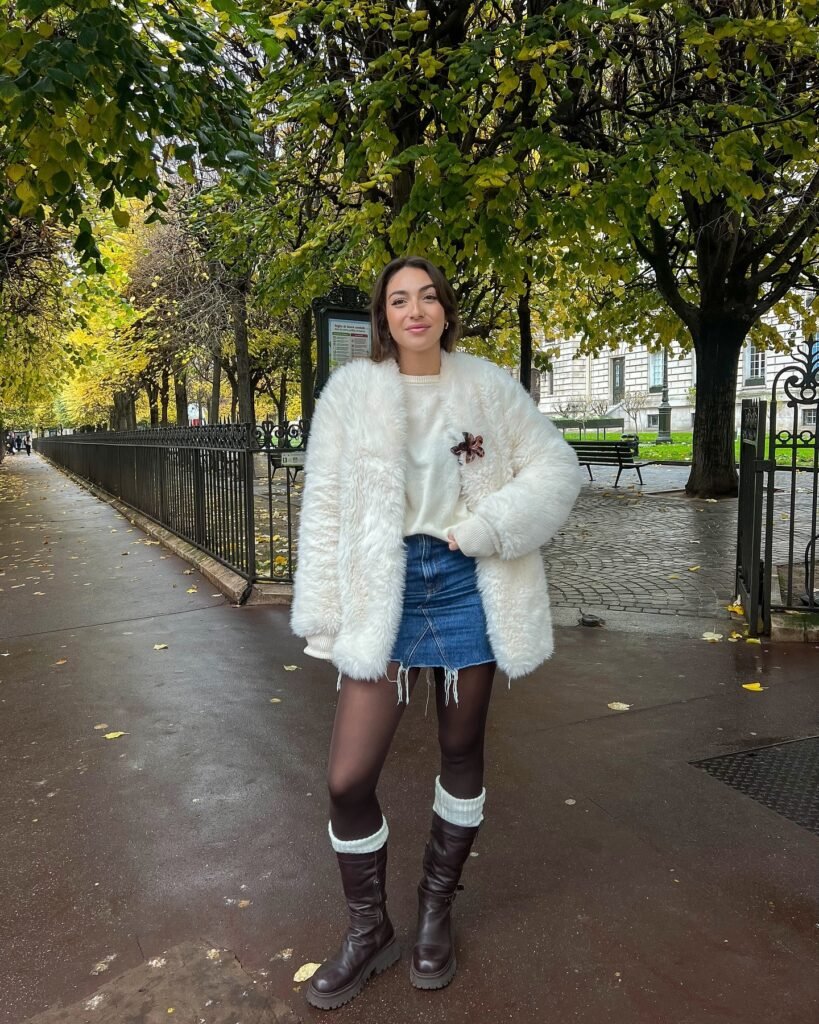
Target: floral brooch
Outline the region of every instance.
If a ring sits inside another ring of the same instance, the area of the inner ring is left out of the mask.
[[[476,437],[469,433],[464,431],[463,436],[464,440],[456,446],[451,448],[451,452],[458,457],[460,463],[460,455],[464,453],[467,463],[471,462],[477,457],[484,458],[483,439],[482,435]]]

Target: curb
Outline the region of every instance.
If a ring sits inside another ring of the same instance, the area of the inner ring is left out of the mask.
[[[201,550],[155,522],[144,514],[128,505],[96,485],[38,453],[39,457],[95,497],[113,508],[144,533],[158,541],[167,549],[198,569],[202,575],[233,603],[239,605],[246,603],[260,585],[250,585],[246,579]],[[289,597],[285,600],[254,600],[253,604],[289,603]]]

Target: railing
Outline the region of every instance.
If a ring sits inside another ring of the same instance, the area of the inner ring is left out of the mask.
[[[773,383],[769,402],[743,401],[737,548],[737,591],[745,609],[751,635],[772,633],[772,612],[819,612],[819,592],[816,557],[819,540],[819,447],[814,425],[819,409],[819,350],[814,339],[797,345],[792,355],[793,362],[779,371]]]
[[[151,429],[129,432],[98,432],[44,437],[36,440],[34,448],[52,461],[91,482],[234,570],[249,582],[275,580],[292,582],[295,560],[295,520],[299,504],[300,488],[297,477],[304,460],[306,425],[302,422],[282,425],[264,421],[254,430],[243,424]]]

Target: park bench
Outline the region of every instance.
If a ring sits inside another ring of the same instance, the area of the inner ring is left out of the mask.
[[[624,469],[635,469],[642,486],[641,467],[650,464],[645,461],[637,461],[635,457],[639,454],[638,442],[634,440],[610,440],[571,440],[567,442],[575,451],[580,465],[585,465],[593,481],[591,465],[606,465],[619,467],[614,487],[618,486],[620,476]]]

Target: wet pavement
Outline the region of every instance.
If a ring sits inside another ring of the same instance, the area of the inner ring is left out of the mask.
[[[248,1021],[320,1020],[293,977],[299,966],[332,954],[344,923],[336,870],[327,841],[323,770],[336,693],[333,667],[309,660],[288,629],[286,608],[229,606],[197,573],[39,459],[15,456],[0,465],[0,944],[0,1024],[100,1021]],[[496,688],[488,735],[486,817],[455,908],[460,970],[452,986],[438,993],[415,992],[406,977],[417,880],[436,771],[435,725],[419,688],[403,721],[379,791],[391,831],[388,905],[405,949],[403,960],[333,1018],[362,1024],[491,1021],[660,1024],[805,1023],[819,1018],[819,838],[698,769],[691,761],[819,733],[816,646],[703,642],[700,616],[728,631],[721,576],[701,591],[684,591],[683,615],[622,600],[603,629],[560,626],[555,659],[525,680]],[[698,506],[666,494],[671,509],[690,509],[683,526],[663,512],[666,545],[643,556],[667,569],[734,559],[715,538],[730,533],[730,502]],[[231,966],[224,981],[184,988],[173,967],[192,944]],[[614,527],[628,515],[632,524],[654,498],[611,497],[608,520],[589,487],[609,550],[618,543]],[[115,1010],[111,983],[129,995],[159,993],[137,1016]],[[172,1017],[167,996],[182,986],[188,1000]],[[605,577],[590,555],[577,581]],[[688,558],[692,530],[710,556]],[[151,971],[168,972],[165,986],[149,987]],[[628,629],[616,628],[619,613],[630,615]],[[636,559],[623,539],[624,565]]]

